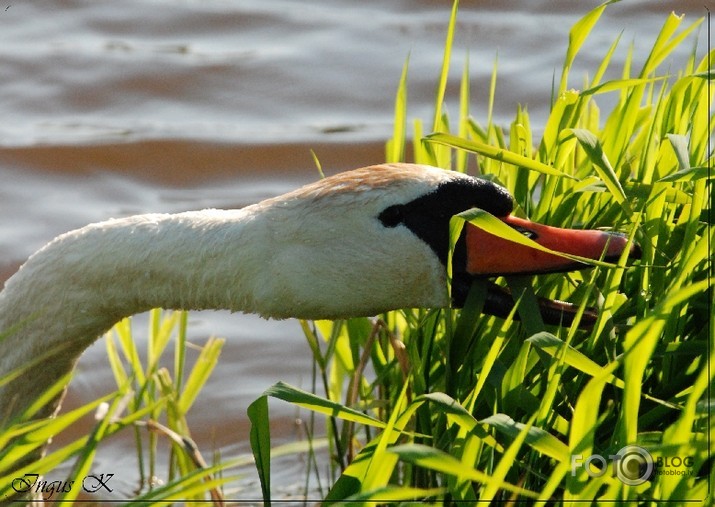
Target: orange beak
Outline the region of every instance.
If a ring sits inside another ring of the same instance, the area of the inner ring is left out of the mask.
[[[467,272],[474,276],[490,276],[516,274],[534,274],[570,271],[589,267],[580,262],[515,243],[489,233],[475,226],[468,225],[466,229]],[[618,259],[627,246],[627,239],[623,234],[593,230],[582,230],[564,229],[543,225],[509,215],[500,219],[538,244],[554,251],[596,260],[613,261]],[[629,256],[636,258],[640,258],[640,248],[633,243]]]
[[[466,272],[473,277],[486,277],[502,275],[522,275],[571,271],[586,268],[586,264],[519,244],[491,234],[475,226],[467,224],[465,236],[466,248]],[[628,246],[627,238],[623,234],[593,230],[575,230],[550,227],[512,216],[499,218],[532,240],[550,250],[595,260],[616,261]],[[566,302],[537,298],[541,314],[545,324],[571,325],[579,307]],[[486,313],[506,317],[515,305],[509,290],[490,283],[484,309]],[[596,322],[598,314],[595,309],[587,308],[581,318],[580,327],[589,328]],[[632,243],[629,254],[630,258],[640,258],[641,251],[638,245]]]

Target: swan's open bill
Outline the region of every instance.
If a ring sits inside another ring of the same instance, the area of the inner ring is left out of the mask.
[[[543,322],[550,325],[569,326],[573,323],[578,312],[579,306],[567,302],[538,297],[537,302]],[[510,290],[490,282],[487,287],[487,293],[483,309],[484,313],[503,318],[507,317],[515,305],[514,298]],[[591,307],[585,307],[578,325],[580,329],[591,329],[598,319],[598,310]],[[515,320],[520,320],[520,315],[517,311],[514,316]]]
[[[470,274],[487,276],[517,274],[535,274],[570,271],[585,268],[584,264],[559,256],[525,246],[488,233],[477,227],[467,227],[466,239],[468,256],[466,269]],[[608,262],[617,261],[628,245],[628,239],[624,234],[594,230],[563,229],[544,225],[509,215],[501,219],[507,224],[541,246],[553,251],[596,260],[601,259]],[[630,247],[629,258],[639,258],[641,253],[638,245],[634,244]]]
[[[582,263],[522,245],[488,233],[477,227],[468,225],[461,241],[465,242],[461,255],[466,255],[465,268],[466,274],[475,277],[492,277],[498,275],[525,275],[572,271],[587,267]],[[617,261],[628,246],[627,236],[618,233],[593,230],[579,230],[551,227],[509,215],[501,218],[507,224],[540,245],[554,251],[591,259],[601,259],[608,262]],[[567,302],[538,298],[538,304],[545,324],[570,326],[575,317],[579,307]],[[494,284],[489,284],[484,313],[506,318],[515,304],[510,292]],[[591,328],[599,315],[596,308],[585,308],[579,324],[583,328]],[[468,289],[463,283],[456,291],[454,301],[457,306],[463,305]],[[629,249],[629,258],[640,258],[641,250],[634,242]]]

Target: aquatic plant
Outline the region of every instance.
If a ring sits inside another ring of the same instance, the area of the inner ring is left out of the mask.
[[[695,49],[680,70],[664,72],[662,62],[694,33],[702,20],[681,28],[683,17],[668,15],[641,70],[632,70],[633,56],[629,51],[620,79],[603,80],[619,41],[606,48],[601,65],[574,90],[570,73],[575,57],[609,2],[589,12],[572,27],[559,85],[554,89],[551,112],[543,128],[533,129],[526,108],[519,106],[508,130],[492,122],[493,101],[498,90],[497,67],[493,71],[486,124],[470,116],[470,70],[465,64],[460,90],[458,118],[452,120],[443,108],[457,8],[455,3],[447,34],[443,68],[438,80],[433,119],[427,135],[422,120],[413,122],[412,160],[462,172],[470,166],[510,189],[521,212],[535,220],[563,227],[617,227],[641,245],[644,257],[633,267],[601,268],[572,274],[539,276],[533,288],[530,280],[510,278],[503,280],[519,298],[516,312],[504,320],[480,315],[485,289],[476,283],[463,310],[395,311],[373,320],[303,323],[325,394],[321,396],[278,383],[249,409],[253,421],[252,442],[267,501],[271,500],[266,397],[275,397],[328,416],[335,480],[324,498],[325,503],[348,501],[398,502],[412,499],[463,502],[478,500],[572,502],[701,500],[707,497],[712,456],[709,390],[712,384],[713,325],[710,246],[713,236],[711,205],[711,53],[697,61]],[[537,295],[599,306],[599,318],[591,330],[547,328],[533,309]],[[403,160],[408,147],[406,64],[397,92],[394,136],[387,142],[387,160]],[[490,225],[484,214],[454,219],[455,231],[464,219],[488,229]],[[618,98],[605,117],[597,102],[605,93]]]

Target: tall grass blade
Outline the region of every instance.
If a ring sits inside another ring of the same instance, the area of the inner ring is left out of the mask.
[[[435,132],[441,131],[441,125],[443,116],[442,111],[447,84],[449,72],[453,42],[459,5],[459,0],[454,0],[445,39],[442,65],[435,93],[434,109],[434,113],[432,125],[432,130]]]
[[[407,79],[409,63],[409,55],[404,64],[395,99],[393,136],[387,143],[386,152],[386,162],[400,162],[404,160],[406,139],[407,115]]]
[[[564,342],[552,334],[547,332],[542,332],[531,336],[527,341],[535,347],[545,352],[555,358],[562,358],[564,363],[592,377],[599,377],[605,374],[606,369],[595,362],[579,351]],[[607,378],[607,382],[617,387],[624,388],[624,381],[612,375]]]
[[[177,406],[182,413],[188,412],[201,391],[216,365],[222,348],[225,342],[223,339],[210,338],[202,349],[197,360],[196,364],[190,373],[178,401]]]
[[[588,13],[573,25],[569,33],[569,40],[566,54],[562,70],[562,74],[559,88],[558,95],[565,93],[568,87],[568,77],[575,58],[593,28],[600,18],[607,5],[614,3],[619,0],[611,0],[600,5]]]
[[[584,150],[592,161],[597,172],[616,201],[623,206],[629,214],[632,213],[627,197],[614,170],[603,149],[597,137],[592,133],[583,129],[572,129],[571,131],[578,140]]]
[[[465,468],[464,463],[447,454],[432,447],[415,444],[405,444],[390,448],[390,452],[396,454],[402,460],[449,475],[462,477],[488,486],[493,483],[495,489],[502,489],[529,498],[537,498],[537,493],[530,491],[500,480],[473,468]]]
[[[270,457],[271,444],[269,422],[269,412],[267,399],[267,395],[263,395],[250,404],[247,411],[249,419],[251,423],[250,436],[250,442],[258,473],[262,492],[264,506],[271,506],[271,490]]]
[[[513,152],[507,149],[496,148],[488,144],[477,141],[463,139],[449,134],[439,133],[434,133],[429,135],[425,139],[427,142],[440,144],[480,154],[484,156],[504,163],[538,172],[544,174],[569,178],[573,177],[548,165],[538,161]]]
[[[379,428],[386,428],[386,423],[365,414],[357,410],[346,407],[339,403],[318,396],[298,388],[289,385],[283,382],[278,382],[264,392],[265,395],[290,403],[300,406],[307,409],[353,422],[373,426]]]

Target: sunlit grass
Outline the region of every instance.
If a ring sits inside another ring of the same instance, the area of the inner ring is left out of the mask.
[[[401,501],[412,499],[442,501],[513,500],[575,502],[623,502],[703,500],[709,494],[712,426],[709,416],[713,333],[709,246],[712,236],[709,143],[712,133],[708,59],[691,54],[680,69],[661,69],[675,48],[689,40],[702,20],[686,26],[680,16],[667,17],[641,70],[635,70],[630,52],[618,80],[603,80],[619,41],[605,49],[601,65],[576,90],[570,68],[606,6],[590,12],[571,29],[562,75],[540,140],[536,139],[527,110],[520,106],[507,129],[492,122],[493,100],[499,89],[495,65],[485,124],[470,116],[469,71],[465,64],[460,91],[459,118],[451,119],[442,109],[457,9],[448,28],[444,64],[438,83],[431,132],[425,136],[422,121],[415,120],[409,157],[406,66],[397,90],[394,135],[387,143],[386,158],[394,162],[405,158],[459,171],[469,167],[507,187],[517,199],[517,213],[556,226],[618,229],[640,244],[644,258],[627,268],[625,255],[616,265],[565,275],[540,276],[536,283],[518,278],[504,280],[521,299],[517,308],[521,323],[479,315],[484,289],[475,285],[464,310],[391,312],[376,320],[359,319],[333,323],[304,323],[304,331],[316,359],[326,399],[279,383],[265,394],[329,415],[336,482],[324,499],[328,501]],[[599,318],[592,330],[546,328],[537,313],[529,311],[536,294],[599,307]],[[587,470],[581,464],[594,453],[607,457],[634,443],[649,451],[656,463],[655,473],[629,485],[598,463]],[[269,444],[265,411],[254,422],[252,445],[258,454]],[[604,115],[597,102],[604,93],[617,96],[616,105]],[[269,499],[269,461],[259,460],[265,495]],[[488,228],[488,217],[475,218],[476,224]],[[251,408],[265,410],[265,397]],[[361,365],[364,356],[370,356],[370,369]]]
[[[105,338],[109,363],[117,384],[117,390],[93,402],[49,420],[31,421],[31,409],[25,417],[7,428],[0,437],[0,498],[11,498],[16,493],[29,493],[52,501],[73,502],[83,493],[83,479],[95,472],[93,466],[97,450],[103,441],[119,432],[134,429],[137,454],[138,482],[134,497],[144,505],[165,504],[167,499],[185,500],[222,499],[221,487],[236,477],[225,472],[239,464],[246,465],[246,458],[227,460],[215,465],[206,462],[191,438],[186,416],[216,364],[224,340],[210,339],[200,350],[190,371],[185,371],[186,335],[186,312],[163,313],[154,309],[150,315],[150,328],[147,339],[146,364],[141,360],[129,319],[121,320]],[[86,416],[94,414],[95,424],[89,433],[18,469],[17,464],[29,453]],[[159,364],[171,342],[175,342],[173,371]],[[40,406],[54,397],[68,381],[65,377],[35,405]],[[70,458],[74,464],[66,477],[57,477],[55,468]],[[171,449],[168,463],[159,463],[159,445]],[[100,496],[108,490],[101,489]]]

